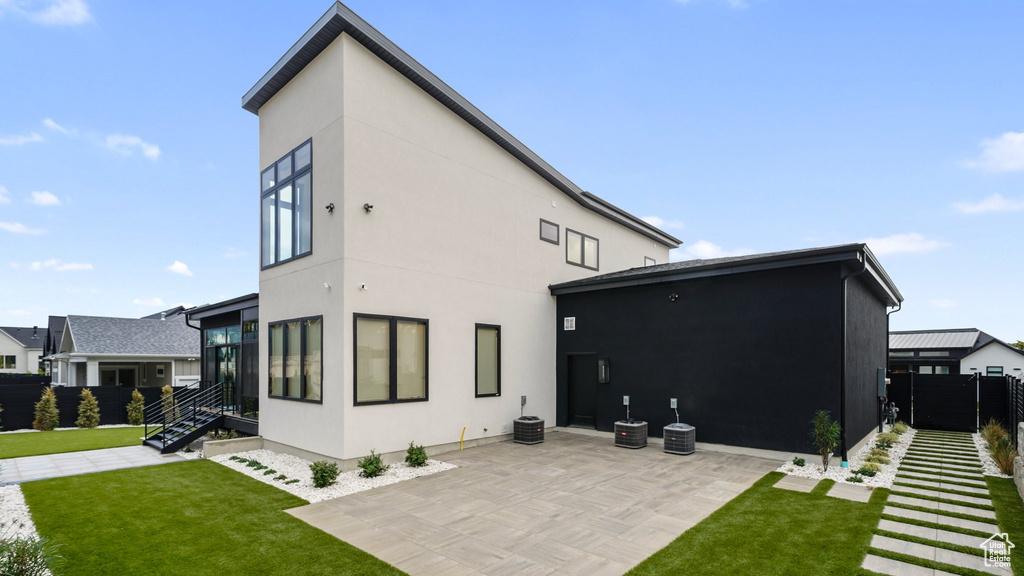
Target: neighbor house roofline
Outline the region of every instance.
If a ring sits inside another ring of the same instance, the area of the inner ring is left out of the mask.
[[[581,189],[528,148],[453,89],[342,3],[336,2],[278,61],[242,98],[242,108],[258,115],[259,109],[339,36],[345,32],[422,89],[580,205],[670,248],[677,248],[682,242],[676,238]]]
[[[631,269],[553,285],[549,287],[552,294],[559,295],[621,287],[636,286],[785,268],[833,262],[863,262],[888,306],[894,306],[903,301],[903,297],[865,244],[851,244],[838,246],[705,260],[686,261]]]

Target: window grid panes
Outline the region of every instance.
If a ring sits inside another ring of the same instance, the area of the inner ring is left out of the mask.
[[[986,366],[986,376],[1003,376],[1003,366]]]
[[[372,315],[354,315],[354,380],[355,386],[354,403],[358,405],[391,402],[424,401],[428,399],[428,325],[426,320]]]
[[[476,397],[495,396],[500,396],[500,326],[477,324],[476,329]]]
[[[311,253],[312,202],[311,185],[311,141],[307,141],[261,173],[261,261],[264,269]]]
[[[269,373],[269,396],[278,398],[316,402],[322,402],[322,317],[311,317],[273,323],[269,324],[270,350]]]
[[[566,228],[566,261],[567,263],[595,270],[599,270],[599,240],[596,238]]]

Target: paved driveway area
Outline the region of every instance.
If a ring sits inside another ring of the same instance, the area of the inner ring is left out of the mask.
[[[181,456],[174,454],[162,455],[154,448],[139,446],[112,448],[38,456],[32,456],[2,460],[2,469],[0,469],[0,485],[65,476],[167,463],[184,460]]]
[[[670,542],[779,465],[776,461],[744,456],[703,451],[689,456],[667,455],[655,444],[639,450],[615,448],[610,437],[594,437],[559,431],[548,433],[544,444],[526,445],[504,442],[444,455],[441,459],[459,465],[458,469],[290,510],[293,515],[416,576],[439,575],[585,574],[591,576],[623,573]]]

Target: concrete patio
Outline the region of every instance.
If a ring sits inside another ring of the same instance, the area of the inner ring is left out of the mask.
[[[570,574],[604,575],[621,574],[663,547],[778,466],[778,461],[740,455],[703,451],[687,456],[665,454],[655,443],[637,451],[615,447],[611,439],[557,431],[548,433],[545,443],[533,446],[504,442],[444,455],[443,459],[461,467],[451,471],[290,510],[289,513],[415,576],[441,575]]]
[[[0,472],[0,485],[4,485],[51,478],[128,468],[155,465],[185,460],[181,456],[174,454],[163,455],[154,449],[140,445],[136,446],[103,449],[7,459],[3,460]]]

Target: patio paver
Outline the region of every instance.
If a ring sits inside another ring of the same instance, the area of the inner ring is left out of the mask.
[[[788,475],[776,482],[774,487],[784,489],[800,492],[809,493],[817,484],[820,480],[790,475]]]
[[[136,467],[155,465],[185,460],[177,454],[163,455],[151,447],[135,446],[101,449],[77,452],[25,457],[0,460],[3,465],[0,471],[0,486],[50,478]]]
[[[841,483],[837,483],[827,492],[827,496],[865,503],[869,501],[872,491],[866,487],[851,484]]]

